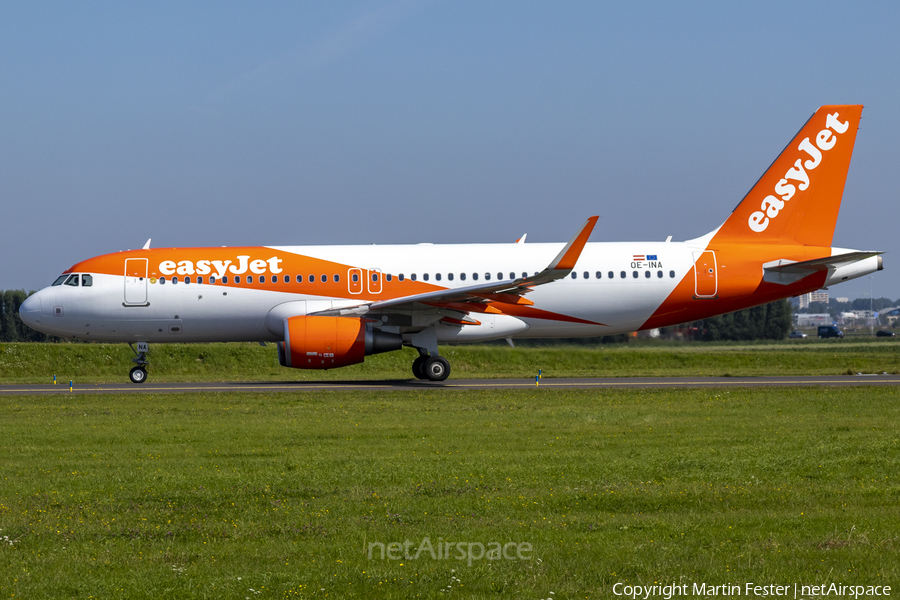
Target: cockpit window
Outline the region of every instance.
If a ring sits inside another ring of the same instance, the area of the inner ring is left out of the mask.
[[[67,280],[65,281],[65,285],[76,287],[79,285],[79,275],[75,274],[73,274],[68,276]]]
[[[68,275],[64,274],[60,276],[53,282],[52,286],[57,286],[62,285],[68,276]]]
[[[81,277],[81,286],[84,287],[88,287],[92,286],[92,275],[88,274],[82,274]]]

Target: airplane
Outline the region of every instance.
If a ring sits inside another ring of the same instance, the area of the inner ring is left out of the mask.
[[[598,217],[592,215],[567,244],[523,242],[493,244],[151,248],[149,239],[143,248],[103,255],[77,263],[22,304],[19,315],[28,326],[48,334],[71,339],[129,343],[136,356],[129,377],[134,384],[147,381],[149,343],[202,342],[276,342],[281,366],[303,369],[330,369],[360,363],[369,355],[412,346],[420,353],[411,366],[415,378],[443,382],[450,373],[450,364],[439,352],[439,344],[505,339],[587,337],[633,332],[698,320],[810,292],[882,270],[882,253],[830,247],[863,106],[836,105],[819,107],[720,227],[688,241],[587,243]]]

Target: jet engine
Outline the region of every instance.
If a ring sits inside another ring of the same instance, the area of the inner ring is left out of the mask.
[[[306,369],[331,369],[364,362],[364,356],[401,349],[402,345],[402,337],[398,334],[382,332],[374,329],[362,319],[356,318],[317,316],[295,316],[284,319],[284,341],[278,343],[279,362],[282,366]]]

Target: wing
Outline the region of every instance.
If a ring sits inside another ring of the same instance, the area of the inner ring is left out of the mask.
[[[475,312],[503,312],[489,306],[493,303],[530,306],[534,303],[523,296],[536,287],[561,279],[569,275],[574,267],[597,221],[598,216],[592,216],[546,268],[532,276],[503,281],[456,288],[451,288],[381,301],[360,304],[355,306],[321,311],[313,314],[325,316],[345,316],[431,310],[435,308],[446,308],[460,313]],[[433,320],[440,320],[440,316]]]

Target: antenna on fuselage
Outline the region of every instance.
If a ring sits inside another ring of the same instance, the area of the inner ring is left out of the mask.
[[[142,248],[143,249],[145,250],[150,249],[151,238],[147,240],[147,241]]]

